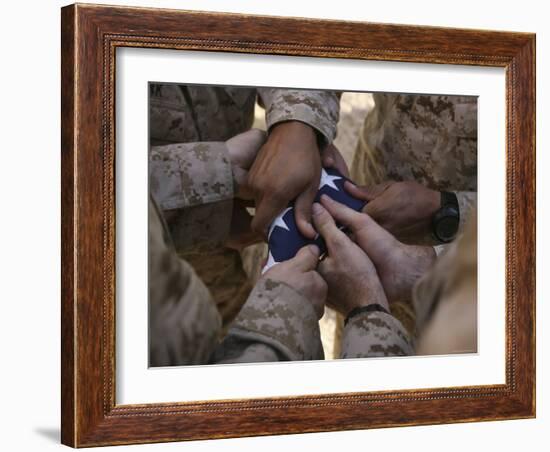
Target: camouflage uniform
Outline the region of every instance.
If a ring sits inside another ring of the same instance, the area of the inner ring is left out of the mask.
[[[283,283],[266,278],[260,280],[233,324],[224,340],[213,356],[212,362],[221,363],[270,362],[277,361],[318,360],[324,359],[317,317],[310,302],[296,291]],[[359,358],[409,355],[413,354],[413,348],[405,330],[399,321],[389,314],[378,312],[362,312],[352,317],[345,326],[343,332],[341,358]]]
[[[378,312],[361,313],[351,318],[344,327],[343,334],[341,358],[364,358],[378,356],[423,355],[461,353],[475,353],[477,349],[477,215],[473,209],[460,237],[447,247],[437,261],[435,266],[415,284],[412,295],[416,316],[416,329],[420,335],[415,348],[408,332],[397,318],[389,314]]]
[[[170,236],[155,202],[150,197],[149,204],[149,361],[151,366],[164,366],[200,363],[205,363],[216,346],[221,325],[221,318],[208,290],[189,265],[178,257],[174,249]]]
[[[464,234],[449,246],[445,252],[439,258],[436,264],[415,286],[413,293],[413,298],[417,316],[417,327],[420,332],[417,351],[419,355],[434,354],[467,353],[476,353],[477,347],[477,215],[472,213],[464,230]]]
[[[258,95],[266,110],[266,121],[268,129],[279,122],[296,120],[309,124],[318,132],[321,144],[330,143],[335,136],[339,110],[338,95],[332,92],[309,91],[288,89],[191,86],[171,84],[150,84],[150,146],[182,143],[221,142],[250,129],[253,123],[255,103]],[[216,206],[216,210],[197,202],[194,206],[194,215],[184,215],[174,219],[170,211],[176,207],[161,203],[161,208],[169,221],[171,234],[178,236],[178,254],[190,263],[200,277],[210,289],[218,305],[242,306],[251,289],[239,252],[223,247],[219,237],[226,233],[221,227],[229,228],[229,222],[212,222],[210,218],[226,218],[230,201],[223,206]],[[193,239],[197,233],[210,245],[206,253],[203,246],[205,242]],[[208,152],[208,147],[201,150],[196,147],[195,152],[203,158]],[[182,181],[181,186],[185,190],[191,181]],[[223,323],[232,319],[229,315]],[[234,314],[239,310],[231,308]],[[198,192],[197,199],[202,196]],[[182,242],[187,237],[187,242]]]
[[[222,320],[218,303],[190,265],[178,256],[190,249],[197,249],[204,253],[223,244],[227,238],[233,205],[233,178],[226,145],[222,142],[208,142],[154,146],[150,154],[149,260],[150,288],[150,362],[152,366],[203,364],[217,359],[211,357],[222,334]],[[258,361],[286,359],[323,359],[317,319],[309,301],[287,285],[267,279],[257,284],[235,324],[255,346],[241,350],[242,342],[233,342],[231,347],[224,346],[225,361],[235,354],[247,356],[247,361]],[[159,213],[156,201],[170,212],[168,218],[175,229],[171,231]],[[262,345],[266,341],[273,346],[266,355]]]
[[[452,191],[456,193],[460,210],[460,222],[459,231],[463,230],[471,208],[476,205],[477,195],[477,99],[472,96],[459,96],[388,94],[373,94],[375,107],[366,117],[351,169],[352,179],[361,186],[380,183],[386,180],[412,180],[436,190]],[[392,303],[392,313],[400,319],[410,333],[414,335],[415,323],[415,314],[410,302]],[[411,238],[408,243],[435,245],[435,251],[439,255],[447,245],[438,245],[430,233],[422,237]]]
[[[208,142],[153,146],[150,155],[149,256],[150,362],[151,366],[163,366],[191,364],[323,359],[318,320],[311,304],[306,298],[286,284],[268,279],[262,279],[253,290],[223,343],[217,346],[223,328],[218,306],[208,289],[191,266],[177,255],[193,248],[205,252],[222,245],[228,236],[232,210],[233,188],[232,173],[225,142]],[[397,322],[385,314],[369,313],[354,317],[344,332],[346,347],[344,357],[362,356],[394,353],[403,340],[389,341],[385,338],[389,326],[398,327]],[[157,207],[157,200],[159,205],[169,211],[168,219],[175,228],[170,232]],[[358,348],[354,337],[361,338],[362,346]],[[363,327],[369,321],[372,329]],[[363,344],[372,344],[370,349]]]
[[[461,353],[475,353],[477,349],[477,216],[474,208],[463,230],[463,234],[447,247],[438,259],[434,267],[424,275],[415,285],[412,292],[413,303],[416,314],[416,328],[419,338],[414,349],[408,334],[403,326],[396,318],[384,313],[369,313],[367,318],[353,317],[344,328],[343,350],[342,357],[363,357],[413,354],[421,355]],[[356,329],[346,332],[352,322],[356,324]],[[380,350],[380,354],[376,355],[376,350]]]
[[[311,303],[299,293],[284,283],[267,278],[262,278],[258,282],[244,306],[232,325],[226,337],[212,358],[212,362],[221,363],[271,362],[276,361],[315,360],[325,359],[320,337],[318,320]]]
[[[438,191],[452,191],[456,193],[460,208],[461,230],[467,219],[469,211],[476,201],[477,183],[477,99],[472,96],[442,96],[387,94],[374,94],[375,108],[367,115],[351,170],[353,180],[360,185],[375,184],[388,180],[411,180]]]

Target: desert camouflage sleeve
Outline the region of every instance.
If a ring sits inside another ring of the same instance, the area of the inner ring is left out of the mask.
[[[390,314],[383,312],[362,312],[350,318],[344,328],[342,342],[341,358],[362,358],[392,356],[404,356],[413,355],[414,351],[412,343],[403,325],[394,317]]]
[[[464,227],[472,215],[476,211],[477,203],[477,192],[471,191],[454,191],[455,195],[457,196],[457,200],[459,205],[460,220],[459,227],[459,235],[464,231]]]
[[[177,252],[181,254],[187,252],[199,252],[213,249],[222,245],[229,234],[233,205],[234,188],[232,171],[226,144],[222,142],[202,142],[200,143],[183,143],[152,147],[149,159],[149,186],[150,192],[164,214]]]
[[[277,123],[291,120],[295,120],[303,122],[309,125],[318,131],[323,138],[323,145],[329,144],[335,139],[337,123],[339,118],[339,94],[331,91],[298,90],[294,89],[266,88],[259,88],[258,93],[266,109],[266,121],[268,129]]]
[[[474,209],[462,235],[449,245],[447,250],[438,260],[435,266],[426,273],[415,285],[413,289],[413,303],[417,314],[416,327],[419,334],[418,347],[418,354],[467,353],[477,352],[477,213]]]
[[[476,214],[477,208],[477,192],[467,191],[455,191],[459,207],[459,213],[460,217],[458,230],[455,239],[455,241],[463,234],[466,224],[468,224],[470,218]],[[433,247],[438,257],[451,247],[454,241],[450,243],[433,245]]]
[[[221,318],[208,290],[189,265],[177,256],[171,242],[170,236],[154,201],[150,197],[149,204],[149,350],[149,361],[151,366],[166,366],[190,364],[206,364],[217,343],[221,328]]]
[[[268,278],[260,280],[250,295],[229,331],[226,337],[213,356],[212,362],[221,363],[267,362],[275,361],[320,360],[324,358],[320,335],[318,320],[313,308],[309,301],[300,294],[286,284]]]

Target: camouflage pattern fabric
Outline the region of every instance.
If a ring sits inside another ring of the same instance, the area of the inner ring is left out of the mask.
[[[221,346],[217,349],[212,361],[218,363],[233,363],[308,360],[323,360],[324,356],[317,317],[311,303],[299,293],[284,283],[267,278],[259,281],[231,327]]]
[[[392,94],[373,94],[375,107],[366,117],[351,170],[353,180],[360,185],[379,183],[388,180],[413,180],[433,189],[451,191],[455,192],[459,202],[461,217],[461,231],[468,218],[468,212],[476,204],[477,181],[477,100],[475,96],[443,96]]]
[[[408,334],[401,323],[395,317],[390,314],[379,312],[364,312],[356,315],[349,319],[343,331],[341,358],[363,358],[393,356],[406,356],[414,354],[414,349]]]
[[[204,252],[222,246],[228,236],[233,204],[233,177],[227,148],[224,142],[206,142],[204,143],[184,143],[152,147],[149,156],[149,190],[165,214],[176,250],[179,254]]]
[[[325,358],[320,337],[319,324],[311,303],[299,293],[284,283],[267,278],[259,281],[222,343],[213,356],[212,361],[219,364],[236,363],[308,360],[321,360]],[[397,319],[389,314],[377,312],[359,313],[350,320],[343,331],[341,358],[365,358],[385,356],[401,356],[414,354],[414,349],[405,329]]]
[[[366,118],[360,136],[351,170],[352,179],[359,185],[372,185],[388,180],[413,180],[433,189],[456,192],[460,210],[459,234],[463,230],[471,210],[477,204],[477,99],[473,96],[457,96],[390,94],[373,94],[375,106]],[[392,312],[405,326],[411,337],[415,335],[416,320],[413,305],[409,301],[392,303]],[[441,254],[448,245],[437,244],[431,234],[409,241],[416,244],[435,245],[436,254]]]
[[[270,88],[260,88],[258,93],[266,111],[266,122],[268,130],[277,123],[292,120],[301,121],[316,129],[323,139],[321,145],[331,144],[336,135],[336,128],[339,117],[339,94],[329,91],[318,91]]]
[[[266,121],[268,129],[279,122],[297,120],[312,126],[323,136],[327,143],[331,143],[336,134],[336,126],[339,114],[339,95],[330,91],[322,91],[268,88],[249,88],[196,86],[172,84],[150,84],[150,137],[151,145],[178,143],[212,141],[224,141],[251,128],[254,117],[254,108],[257,96],[266,110]]]
[[[476,353],[477,349],[477,215],[472,213],[463,235],[450,245],[431,270],[418,281],[413,291],[413,297],[417,315],[417,326],[419,331],[418,354]]]
[[[265,106],[267,129],[282,121],[298,120],[308,124],[317,130],[323,142],[330,143],[335,135],[339,109],[338,94],[331,92],[261,88],[218,87],[169,84],[150,84],[149,120],[150,144],[153,148],[159,145],[206,142],[222,142],[251,128],[254,117],[254,109],[257,98]],[[223,247],[223,237],[227,235],[228,221],[220,221],[228,215],[230,200],[225,206],[218,202],[215,208],[197,204],[190,215],[172,217],[170,211],[164,210],[180,256],[192,264],[201,279],[207,283],[218,305],[230,307],[226,312],[236,313],[252,288],[244,270],[241,256],[238,251]],[[228,325],[233,317],[224,315],[224,325]],[[175,174],[172,182],[177,185]],[[186,186],[184,180],[179,185]]]
[[[149,204],[149,324],[149,362],[151,366],[167,366],[206,363],[217,344],[221,325],[221,318],[208,290],[189,265],[178,257],[171,241],[170,235],[154,200],[150,197]]]

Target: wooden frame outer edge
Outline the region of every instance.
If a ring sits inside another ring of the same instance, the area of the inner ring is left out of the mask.
[[[62,442],[73,447],[319,431],[532,417],[535,412],[535,346],[534,342],[535,252],[535,36],[528,34],[478,31],[484,39],[508,43],[495,55],[444,51],[434,48],[419,50],[341,45],[270,42],[241,39],[222,39],[192,36],[158,36],[153,19],[148,26],[142,24],[144,16],[159,17],[160,22],[181,21],[184,14],[203,21],[253,19],[282,26],[328,24],[346,30],[345,39],[352,40],[359,29],[378,30],[390,40],[393,35],[421,33],[427,27],[417,27],[309,20],[82,5],[72,5],[62,9],[62,396]],[[311,56],[484,65],[506,67],[507,123],[507,282],[506,385],[412,390],[208,402],[115,406],[114,361],[114,230],[114,97],[115,51],[118,46],[126,46]],[[389,406],[400,401],[416,413],[386,417]],[[431,33],[461,33],[475,45],[475,30],[430,29]],[[460,407],[473,406],[484,397],[483,410],[462,413]],[[376,420],[364,418],[365,408],[381,414]],[[109,21],[123,24],[127,28],[122,32]],[[94,327],[101,327],[101,341],[97,341],[98,332]],[[228,421],[237,415],[239,423]],[[81,117],[85,105],[87,118]],[[319,39],[311,34],[310,41]]]

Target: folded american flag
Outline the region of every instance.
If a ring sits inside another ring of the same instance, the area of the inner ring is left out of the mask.
[[[322,256],[326,251],[326,246],[322,237],[318,235],[312,240],[305,238],[299,231],[295,222],[294,205],[293,201],[273,222],[270,227],[268,233],[268,259],[266,264],[262,270],[263,273],[276,264],[293,258],[302,247],[311,244],[315,244],[319,247]],[[314,202],[319,202],[321,195],[325,194],[336,201],[346,205],[351,208],[357,211],[361,211],[366,202],[353,197],[344,188],[344,184],[347,179],[343,176],[335,168],[323,168],[321,176],[319,189]]]

